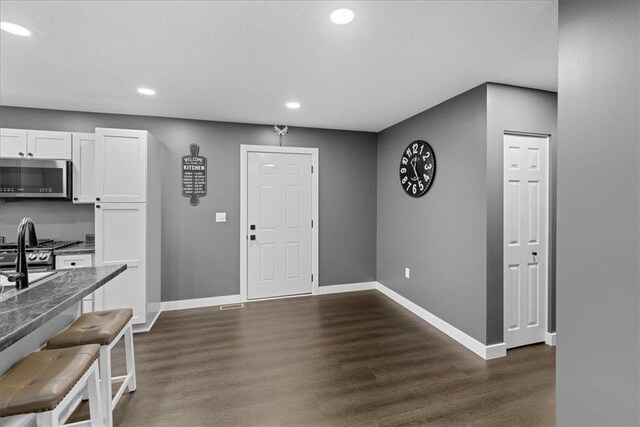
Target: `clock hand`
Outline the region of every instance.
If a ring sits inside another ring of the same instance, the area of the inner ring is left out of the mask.
[[[419,178],[416,168],[417,159],[415,157],[411,160],[411,164],[415,174],[416,178]]]

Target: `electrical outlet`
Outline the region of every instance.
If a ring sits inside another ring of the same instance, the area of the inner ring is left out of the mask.
[[[407,266],[407,268],[405,268],[405,276],[408,280],[410,277],[410,270]]]
[[[216,219],[215,217],[216,222],[226,222],[226,212],[216,212]]]

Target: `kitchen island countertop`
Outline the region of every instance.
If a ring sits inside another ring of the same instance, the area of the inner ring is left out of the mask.
[[[126,270],[127,266],[123,264],[95,267],[90,267],[62,270],[40,283],[35,284],[14,296],[0,302],[0,351],[6,349],[73,305],[80,302],[84,297],[90,294]]]

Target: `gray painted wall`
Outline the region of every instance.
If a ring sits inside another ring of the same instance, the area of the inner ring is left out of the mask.
[[[482,85],[402,122],[382,131],[378,136],[378,243],[377,266],[378,281],[480,341],[486,342],[486,230],[487,216],[486,86]],[[402,152],[410,142],[417,139],[427,140],[434,149],[437,166],[434,182],[426,195],[417,199],[407,196],[401,188],[398,169]],[[405,266],[411,268],[411,279],[406,279],[404,275]]]
[[[277,138],[271,126],[200,121],[168,118],[18,108],[2,106],[0,110],[0,127],[90,132],[96,127],[148,129],[166,145],[163,154],[163,196],[162,241],[163,246],[162,299],[166,301],[227,295],[239,293],[239,192],[240,144],[277,145]],[[376,169],[376,135],[372,133],[300,128],[291,128],[285,139],[285,145],[319,148],[319,259],[320,286],[376,280]],[[200,154],[209,158],[208,196],[202,198],[198,207],[192,207],[181,194],[181,157],[189,152],[190,143],[198,143],[201,148]],[[46,205],[13,205],[18,212],[5,215],[5,204],[0,205],[2,222],[14,223],[13,218],[27,213],[50,223],[54,222],[41,207]],[[215,223],[215,212],[227,212],[227,223]],[[86,216],[84,208],[77,208],[78,215]]]
[[[515,131],[529,133],[550,135],[549,146],[550,163],[549,168],[549,261],[548,265],[549,279],[549,308],[547,330],[555,332],[555,246],[556,187],[557,127],[557,93],[489,83],[487,89],[487,180],[488,186],[487,211],[487,344],[503,342],[503,181],[503,136],[505,131]]]
[[[640,240],[640,1],[569,1],[561,0],[559,4],[559,45],[557,253],[557,421],[559,425],[640,425]]]
[[[557,105],[555,93],[489,83],[475,88],[381,132],[378,137],[378,248],[377,263],[378,281],[485,344],[503,342],[503,211],[503,135],[505,130],[552,135],[550,156],[555,158]],[[423,198],[414,199],[404,195],[398,180],[398,168],[401,151],[414,139],[425,139],[433,145],[437,161],[437,173],[432,187]],[[555,164],[552,160],[550,186],[551,218],[555,213]],[[551,259],[551,304],[553,308],[555,286],[553,264]],[[550,258],[554,255],[554,223],[551,223]],[[551,311],[549,328],[555,331],[555,317]],[[404,267],[411,267],[411,279],[405,279]]]

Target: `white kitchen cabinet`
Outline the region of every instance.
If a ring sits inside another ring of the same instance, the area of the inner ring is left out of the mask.
[[[17,129],[0,128],[0,157],[27,157],[27,130]]]
[[[72,133],[72,144],[73,148],[72,152],[73,168],[72,178],[73,182],[73,203],[79,204],[82,203],[94,203],[96,198],[95,193],[95,160],[96,138],[95,134],[89,133]]]
[[[160,307],[161,271],[161,144],[153,135],[146,131],[96,128],[95,230],[96,250],[95,259],[96,265],[127,264],[127,270],[97,291],[97,309],[133,308],[134,314],[134,331],[148,330],[159,313]]]
[[[55,262],[55,269],[59,270],[84,267],[89,267],[93,266],[93,254],[70,254],[68,255],[56,255]],[[95,297],[93,293],[83,298],[82,305],[82,313],[86,313],[95,311]]]
[[[98,309],[133,308],[134,324],[146,323],[146,288],[145,284],[147,263],[146,230],[146,203],[108,203],[96,202],[95,209],[95,247],[96,265],[127,264],[127,270],[98,290]]]
[[[117,129],[96,128],[95,177],[96,201],[105,202],[146,202],[147,172],[147,147],[150,134],[146,131]]]
[[[61,159],[72,160],[72,145],[70,132],[62,132],[29,130],[27,133],[27,157],[46,159]]]
[[[63,132],[13,129],[2,128],[0,131],[0,157],[27,158],[50,159],[58,159],[71,160],[72,156],[71,132]]]

